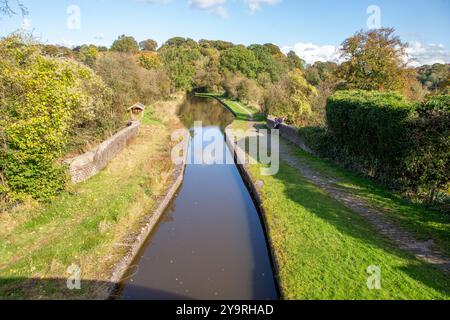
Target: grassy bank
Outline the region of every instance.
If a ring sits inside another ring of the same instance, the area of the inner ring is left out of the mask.
[[[111,162],[106,169],[91,179],[72,188],[47,204],[32,204],[24,205],[11,212],[0,215],[0,299],[52,299],[105,298],[105,292],[113,267],[125,254],[134,234],[139,231],[144,219],[151,212],[156,201],[170,185],[173,166],[170,160],[171,143],[170,136],[172,130],[180,125],[175,115],[175,109],[183,96],[178,96],[176,100],[159,103],[150,108],[144,118],[142,129],[136,141]],[[67,270],[72,264],[80,266],[82,281],[82,290],[68,290],[66,284]]]
[[[361,216],[349,209],[305,178],[294,168],[282,162],[278,174],[274,176],[261,176],[261,165],[248,166],[253,181],[264,182],[260,192],[269,227],[269,234],[279,266],[281,287],[285,299],[450,299],[450,281],[447,275],[435,267],[419,261],[412,256],[398,249],[395,245],[379,234],[373,226]],[[423,209],[401,202],[388,192],[376,187],[369,182],[337,168],[331,164],[298,151],[295,155],[308,161],[307,163],[322,174],[341,178],[341,183],[352,189],[352,192],[381,205],[405,224],[412,224],[416,226],[416,232],[427,239],[431,234],[445,242],[448,225],[446,221],[436,222],[436,216],[427,216]],[[381,268],[381,290],[368,290],[367,281],[370,275],[366,272],[369,266],[377,266]],[[239,117],[232,126],[241,129],[251,123]],[[429,218],[429,223],[416,223],[418,219],[426,222]],[[229,104],[229,108],[235,108],[234,104]]]

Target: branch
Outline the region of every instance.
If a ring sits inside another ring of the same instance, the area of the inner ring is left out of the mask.
[[[0,15],[5,15],[11,17],[12,15],[16,15],[17,13],[12,7],[10,3],[11,0],[0,0]],[[28,11],[26,7],[22,4],[20,0],[16,0],[16,3],[18,8],[21,12],[22,16],[24,16],[28,14]]]

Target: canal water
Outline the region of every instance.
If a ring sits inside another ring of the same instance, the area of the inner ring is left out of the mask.
[[[120,294],[121,299],[150,299],[155,300],[170,299],[255,300],[277,299],[278,295],[266,239],[257,210],[236,166],[231,164],[217,165],[188,164],[186,168],[184,183],[153,234],[148,239],[130,270]],[[213,99],[191,97],[180,107],[179,114],[185,125],[191,129],[191,139],[188,158],[192,159],[195,153],[202,152],[201,132],[208,135],[217,134],[223,136],[223,131],[234,119],[232,114]],[[195,121],[202,121],[202,129],[193,126]],[[229,154],[228,147],[224,143],[224,152]]]

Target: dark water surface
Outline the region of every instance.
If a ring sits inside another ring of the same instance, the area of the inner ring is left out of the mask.
[[[155,232],[150,236],[136,261],[121,292],[121,299],[241,299],[245,300],[258,299],[277,299],[277,292],[265,237],[258,213],[250,195],[235,165],[187,165],[184,183]],[[223,129],[233,121],[233,115],[213,99],[189,98],[180,109],[180,117],[187,127],[192,128],[194,121],[203,121],[203,133],[219,134],[223,138]],[[190,147],[190,158],[196,152],[202,151],[201,145],[193,142],[201,138],[198,129],[192,129],[192,137]],[[225,145],[225,152],[230,153]]]

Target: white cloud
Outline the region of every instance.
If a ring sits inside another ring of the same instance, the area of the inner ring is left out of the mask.
[[[228,11],[225,5],[227,2],[227,0],[187,0],[190,7],[208,12],[225,18],[229,16]],[[261,9],[265,5],[274,5],[278,4],[282,2],[282,0],[239,0],[244,3],[252,14]],[[137,2],[151,4],[166,4],[172,1],[170,0],[136,0]],[[234,2],[239,1],[237,0],[233,0]]]
[[[244,1],[248,7],[251,13],[253,13],[261,9],[262,6],[266,4],[269,5],[274,5],[278,4],[283,0],[244,0]]]
[[[190,6],[197,9],[204,10],[217,15],[224,18],[228,17],[228,13],[227,9],[223,6],[225,4],[226,0],[189,0],[188,2]]]
[[[440,63],[444,64],[446,63],[450,63],[450,50],[446,49],[443,44],[433,44],[435,43],[424,44],[418,41],[410,42],[409,46],[406,50],[408,63],[411,66],[415,67],[427,64],[427,65],[431,65],[435,63]]]
[[[166,4],[170,2],[172,0],[137,0],[137,2],[139,2],[151,4]]]
[[[287,53],[292,50],[301,58],[305,60],[309,64],[319,61],[323,62],[328,61],[337,62],[341,62],[339,48],[332,45],[324,45],[322,46],[311,43],[303,43],[299,42],[293,46],[286,46],[282,48],[283,53]]]
[[[29,30],[32,28],[32,23],[31,19],[30,19],[26,17],[24,17],[22,22],[21,29],[24,30],[28,31]]]
[[[105,38],[105,36],[103,32],[99,32],[95,34],[94,35],[94,39],[99,40],[104,40]]]
[[[188,3],[193,7],[200,9],[209,9],[223,4],[227,1],[225,0],[189,0]]]

